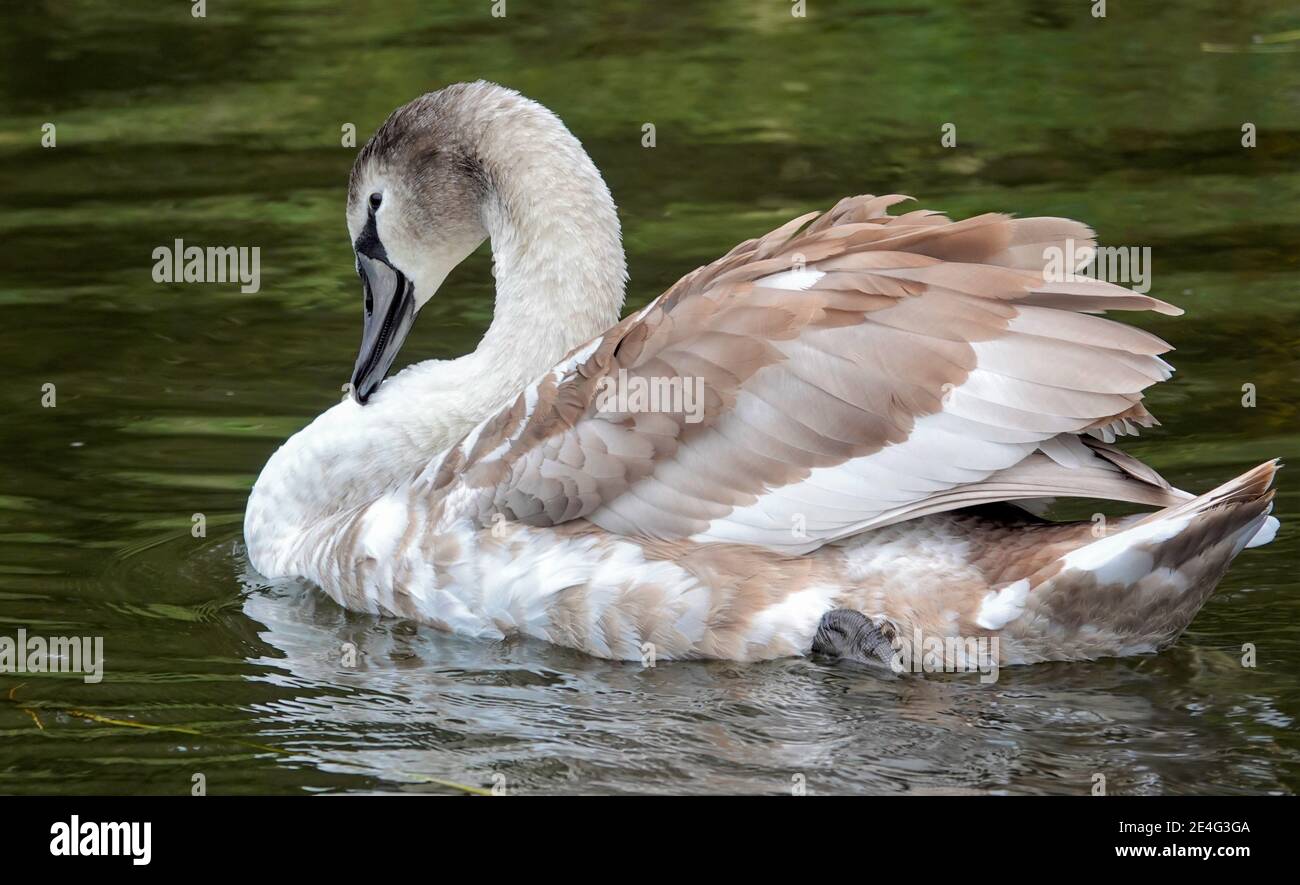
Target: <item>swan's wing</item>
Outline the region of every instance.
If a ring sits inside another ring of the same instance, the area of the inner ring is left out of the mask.
[[[993,501],[1060,496],[1102,497],[1164,505],[1184,498],[1150,469],[1107,444],[1154,421],[1141,402],[1143,389],[1172,371],[1157,355],[1170,347],[1150,333],[1090,314],[1112,309],[1181,312],[1164,302],[1100,281],[1045,282],[1045,249],[1092,245],[1092,231],[1073,220],[984,215],[957,222],[924,210],[891,217],[884,211],[904,196],[843,199],[829,214],[804,216],[688,275],[653,303],[577,351],[432,464],[424,476],[455,514],[489,525],[495,516],[546,526],[582,517],[610,532],[658,537],[734,542],[799,552],[868,528],[939,511]]]

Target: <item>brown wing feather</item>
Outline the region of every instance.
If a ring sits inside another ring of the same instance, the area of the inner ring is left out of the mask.
[[[1146,332],[1077,311],[1142,309],[1177,314],[1170,304],[1101,281],[1047,283],[1043,272],[1045,247],[1092,242],[1091,230],[1071,220],[983,215],[957,222],[924,210],[891,217],[884,210],[906,197],[848,197],[825,215],[805,215],[687,275],[656,301],[581,349],[442,457],[434,486],[485,525],[496,513],[539,526],[585,517],[609,530],[663,538],[692,536],[783,489],[803,496],[810,474],[882,453],[916,460],[874,500],[854,501],[827,489],[813,505],[817,530],[802,549],[862,527],[990,500],[1079,494],[1163,504],[1177,497],[1156,474],[1129,458],[1049,443],[1053,434],[1111,434],[1153,421],[1140,403],[1143,388],[1164,376],[1164,342]],[[702,419],[678,412],[609,408],[619,392],[670,378],[702,385]],[[928,463],[922,455],[935,445],[918,431],[918,420],[944,413],[941,434],[968,433],[970,462]],[[764,278],[807,268],[823,274],[807,289],[777,288]],[[1051,460],[1075,458],[1082,450],[1087,470],[1072,472]],[[786,547],[756,528],[750,541]],[[961,403],[944,405],[958,389]]]

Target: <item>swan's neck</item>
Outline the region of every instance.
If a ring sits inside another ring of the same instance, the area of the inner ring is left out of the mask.
[[[579,143],[548,110],[535,105],[536,113],[508,118],[509,125],[486,126],[479,152],[490,185],[482,216],[491,241],[496,290],[493,320],[475,353],[477,363],[510,396],[548,370],[569,351],[604,332],[619,319],[627,277],[615,205],[598,171]]]
[[[313,544],[310,537],[334,515],[371,502],[414,478],[433,458],[495,412],[575,348],[607,330],[620,316],[626,272],[617,217],[608,189],[580,144],[554,116],[537,106],[541,113],[515,114],[484,125],[480,159],[490,186],[483,205],[483,223],[491,239],[496,285],[494,319],[475,352],[451,361],[432,360],[413,365],[384,382],[365,407],[348,399],[325,412],[274,453],[256,483],[246,512],[245,533],[252,565],[268,576],[302,573],[300,559]]]

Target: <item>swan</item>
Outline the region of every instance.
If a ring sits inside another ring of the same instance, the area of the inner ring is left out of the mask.
[[[793,220],[693,271],[644,308],[620,320],[627,274],[615,204],[595,164],[555,114],[512,90],[485,81],[447,86],[396,109],[358,153],[348,182],[346,219],[364,295],[362,339],[348,396],[283,443],[251,489],[244,526],[249,563],[267,578],[306,578],[343,606],[484,639],[529,636],[610,659],[653,661],[701,658],[753,661],[814,653],[878,662],[937,640],[975,641],[1001,665],[1154,653],[1177,640],[1241,549],[1271,541],[1274,459],[1198,497],[1176,488],[1114,443],[1157,422],[1143,404],[1143,390],[1171,375],[1162,339],[1100,315],[1108,311],[1182,312],[1170,304],[1100,280],[1052,281],[1044,271],[1046,250],[1092,244],[1092,230],[1074,220],[985,214],[954,222],[938,212],[899,208],[906,196],[858,196]],[[415,319],[453,269],[486,239],[491,241],[495,287],[494,319],[474,351],[456,359],[422,361],[386,378]],[[1161,509],[1103,522],[1049,522],[1030,514],[1041,501],[1062,495],[1138,503]],[[658,383],[666,392],[654,409],[644,391]],[[683,389],[699,396],[685,409]]]

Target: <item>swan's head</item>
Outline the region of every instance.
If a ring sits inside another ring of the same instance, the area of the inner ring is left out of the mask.
[[[491,84],[459,84],[425,95],[394,111],[360,151],[351,172],[346,217],[363,289],[364,330],[351,382],[353,396],[363,405],[388,373],[419,310],[433,296],[449,272],[487,239],[482,210],[489,185],[480,152],[483,112],[491,99],[518,94]]]
[[[363,405],[383,381],[419,311],[434,295],[450,271],[492,235],[497,286],[496,311],[514,310],[511,329],[531,334],[536,302],[549,302],[550,315],[564,318],[538,343],[536,360],[546,365],[616,321],[622,301],[626,269],[615,206],[602,177],[578,141],[552,111],[508,88],[482,81],[452,85],[423,96],[394,111],[359,152],[349,182],[347,222],[364,291],[364,332],[352,379],[353,397]]]

